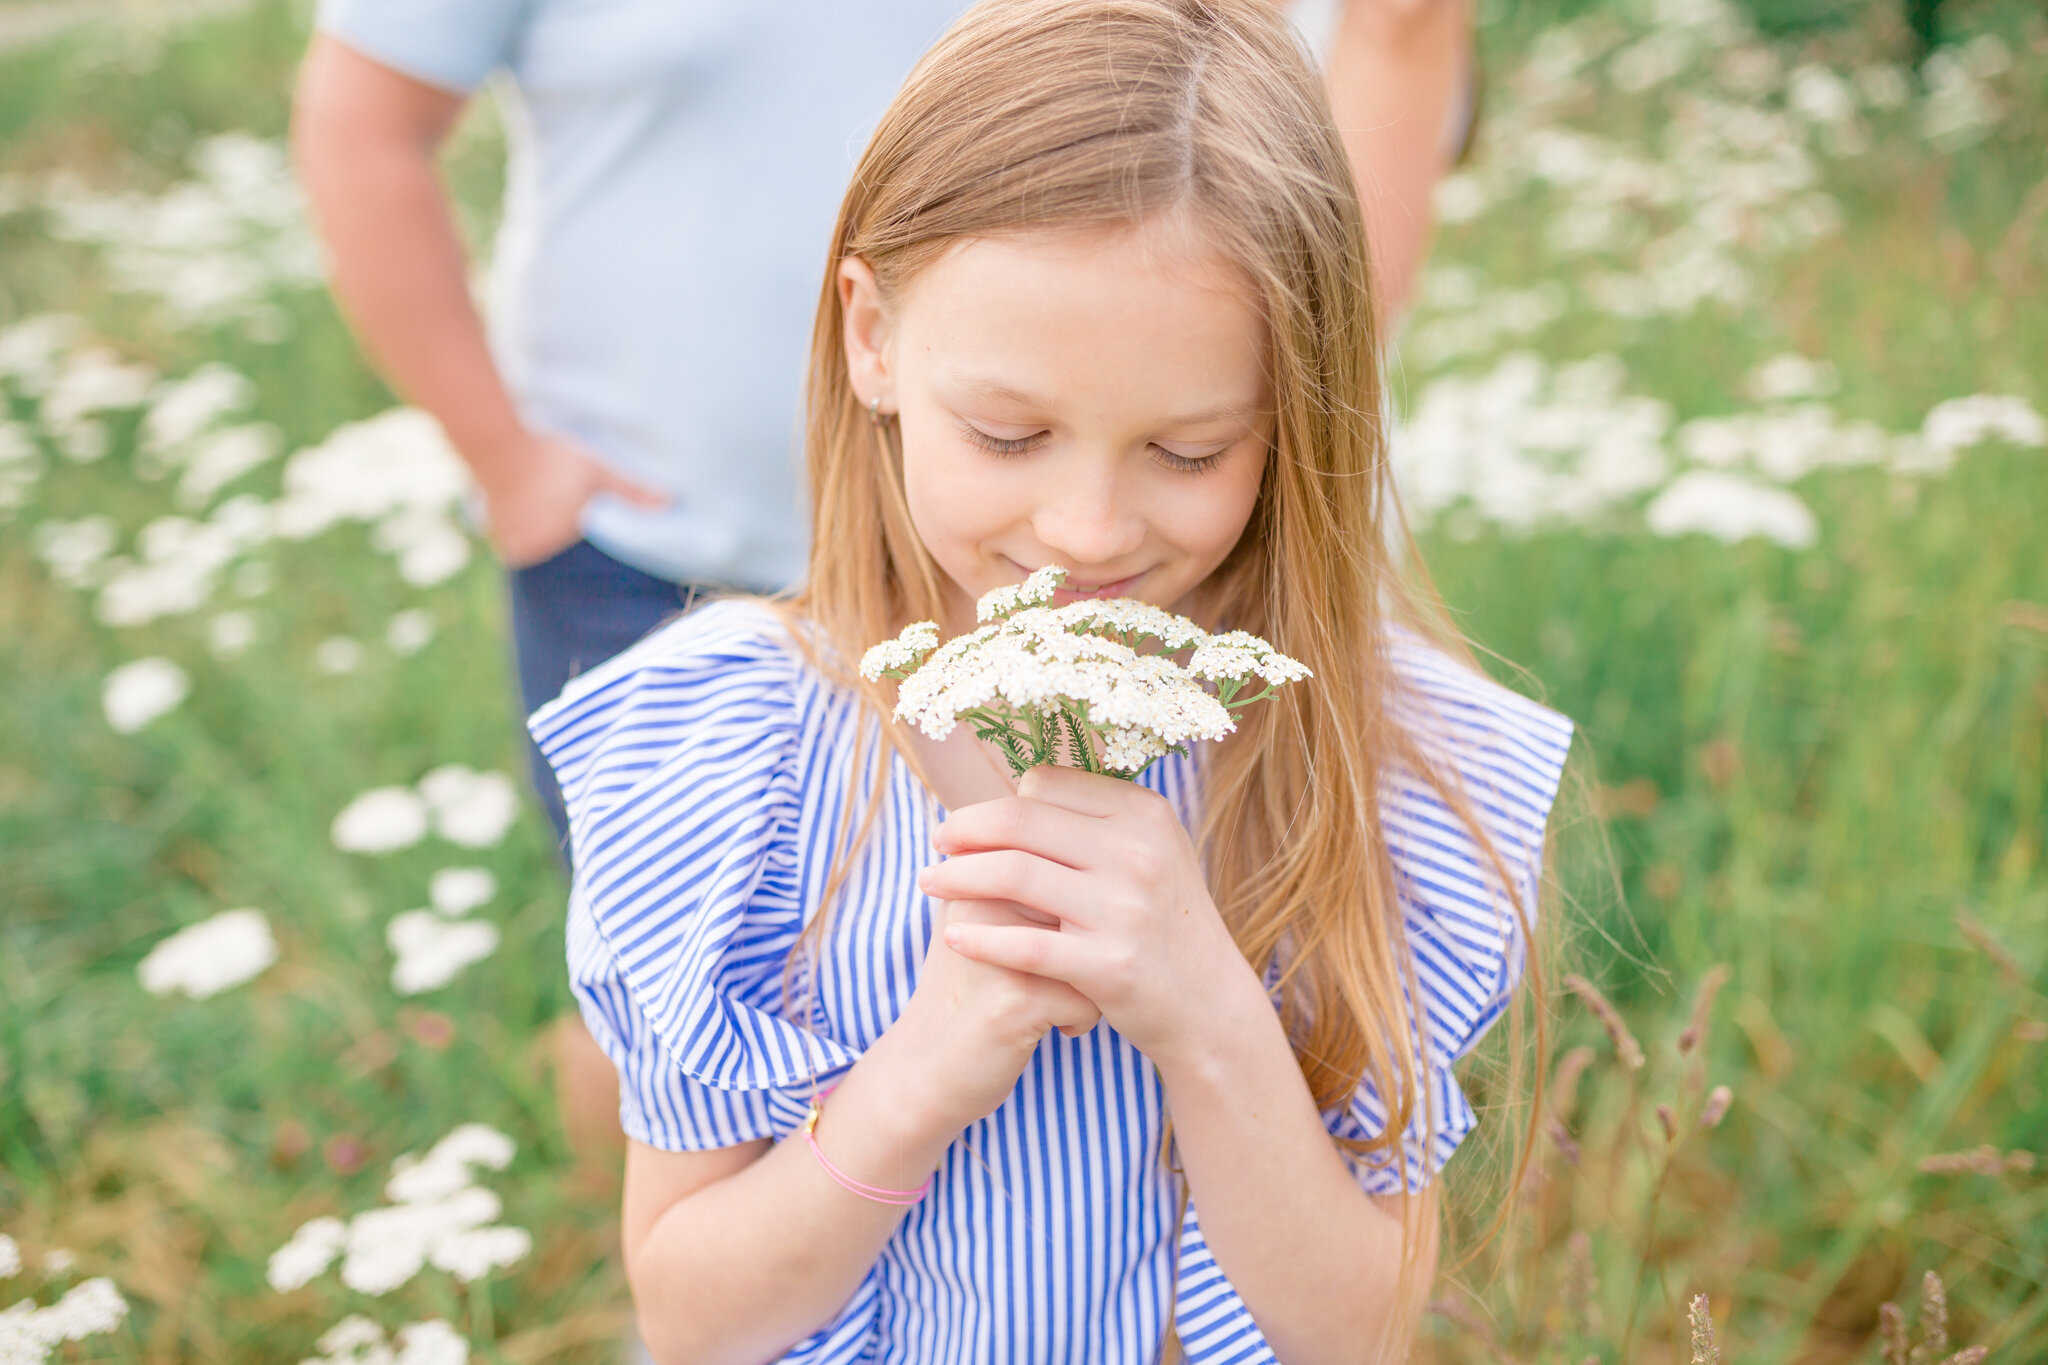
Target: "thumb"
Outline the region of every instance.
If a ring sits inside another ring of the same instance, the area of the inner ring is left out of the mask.
[[[600,489],[618,494],[630,502],[643,507],[656,508],[667,506],[672,500],[671,495],[633,480],[612,470],[604,468],[597,483]]]

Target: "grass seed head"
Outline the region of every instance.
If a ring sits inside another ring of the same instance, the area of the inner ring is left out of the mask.
[[[1674,1143],[1678,1136],[1678,1126],[1675,1113],[1668,1103],[1659,1103],[1655,1109],[1657,1120],[1667,1143]]]
[[[1606,1031],[1623,1066],[1631,1072],[1639,1071],[1645,1063],[1645,1056],[1638,1042],[1615,1008],[1591,982],[1577,974],[1567,974],[1563,979],[1565,986],[1582,998]]]
[[[1560,1061],[1552,1085],[1551,1111],[1560,1123],[1569,1119],[1576,1108],[1577,1090],[1581,1076],[1596,1056],[1590,1047],[1578,1046],[1569,1050]]]
[[[1732,1089],[1726,1085],[1718,1085],[1708,1095],[1700,1116],[1700,1126],[1704,1129],[1711,1129],[1719,1126],[1725,1117],[1732,1103]]]
[[[1688,1024],[1678,1037],[1677,1050],[1682,1055],[1689,1054],[1700,1046],[1706,1036],[1710,1022],[1712,1006],[1719,992],[1729,979],[1730,971],[1725,965],[1717,964],[1706,973],[1699,987]]]
[[[1910,1365],[1936,1365],[1944,1359],[1948,1348],[1948,1314],[1944,1284],[1937,1273],[1930,1269],[1923,1278],[1920,1320],[1919,1324],[1921,1344],[1914,1349],[1909,1357]]]
[[[1691,1365],[1719,1365],[1721,1355],[1715,1343],[1707,1294],[1697,1294],[1691,1300],[1689,1315],[1691,1334]]]
[[[1909,1345],[1904,1314],[1896,1303],[1886,1302],[1880,1306],[1879,1315],[1880,1354],[1883,1365],[1909,1365]]]

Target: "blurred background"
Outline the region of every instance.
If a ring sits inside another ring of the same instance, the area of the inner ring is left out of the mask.
[[[1485,0],[1478,12],[1483,96],[1474,156],[1438,188],[1439,237],[1391,363],[1402,483],[1445,597],[1505,679],[1577,718],[1588,741],[1589,811],[1559,839],[1573,900],[1565,962],[1590,984],[1555,1001],[1560,1067],[1510,1229],[1445,1286],[1422,1351],[1440,1361],[1700,1360],[1687,1306],[1704,1293],[1728,1361],[1906,1360],[1883,1304],[1901,1303],[1918,1361],[1981,1344],[1995,1361],[2048,1361],[2048,544],[2048,17],[2036,0]],[[612,1170],[574,1158],[556,1111],[545,1030],[568,1005],[560,937],[564,884],[523,780],[498,573],[462,515],[463,473],[430,421],[395,406],[333,310],[282,139],[310,10],[281,0],[0,0],[0,1305],[0,1360],[611,1360],[627,1320]],[[445,152],[471,248],[486,257],[502,180],[501,128],[478,100]]]

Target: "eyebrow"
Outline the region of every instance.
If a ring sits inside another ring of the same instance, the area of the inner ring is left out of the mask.
[[[990,379],[963,377],[957,380],[958,388],[970,397],[1011,403],[1030,409],[1044,410],[1055,405],[1045,399]],[[1231,419],[1240,419],[1253,415],[1258,409],[1255,404],[1228,404],[1196,412],[1170,417],[1161,422],[1161,426],[1190,426]]]

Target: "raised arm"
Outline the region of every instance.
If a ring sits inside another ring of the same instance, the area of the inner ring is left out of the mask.
[[[1472,76],[1472,0],[1348,0],[1328,60],[1326,79],[1333,109],[1360,190],[1378,291],[1381,322],[1390,326],[1406,311],[1435,224],[1430,197],[1456,152],[1445,135]]]
[[[332,289],[372,362],[395,390],[436,417],[477,480],[485,499],[493,543],[508,564],[543,560],[578,539],[580,509],[591,494],[606,487],[645,504],[663,498],[622,480],[567,443],[530,431],[521,420],[488,350],[483,326],[470,296],[468,266],[436,163],[436,153],[463,107],[464,96],[412,79],[328,35],[316,33],[302,71],[295,101],[292,146],[318,231],[329,251]]]

